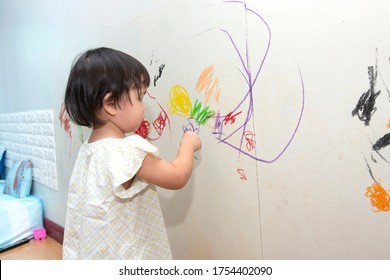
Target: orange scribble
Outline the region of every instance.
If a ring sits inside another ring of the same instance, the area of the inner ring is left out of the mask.
[[[214,95],[217,102],[219,101],[220,92],[219,85],[219,80],[217,77],[213,79],[213,73],[214,69],[213,65],[210,65],[210,66],[204,69],[200,75],[196,84],[195,89],[198,93],[204,91],[205,97],[205,104],[207,104],[211,96]]]
[[[390,118],[388,121],[387,128],[390,128]]]
[[[375,182],[372,186],[368,187],[365,195],[370,198],[371,204],[372,206],[376,208],[375,212],[386,211],[390,211],[390,196],[389,191],[385,190],[380,183]]]

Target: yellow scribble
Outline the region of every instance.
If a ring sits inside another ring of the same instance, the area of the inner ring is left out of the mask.
[[[189,116],[192,106],[188,92],[183,86],[178,85],[174,85],[171,89],[171,90],[169,94],[169,100],[168,109],[171,114],[176,114],[180,116],[185,117]]]
[[[214,69],[213,65],[210,65],[210,66],[204,69],[199,77],[195,87],[195,90],[199,93],[203,91],[204,91],[205,97],[205,104],[207,104],[211,96],[214,95],[217,102],[219,101],[220,92],[219,85],[219,80],[217,77],[213,80],[213,73]]]
[[[372,206],[376,208],[375,212],[386,211],[390,211],[390,196],[389,191],[385,190],[380,183],[375,182],[372,186],[368,187],[365,195],[370,198],[371,204]]]

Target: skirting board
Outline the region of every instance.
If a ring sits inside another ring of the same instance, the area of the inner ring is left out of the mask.
[[[46,230],[46,234],[51,237],[58,242],[62,244],[63,244],[64,230],[64,228],[55,223],[50,220],[46,218],[44,218],[44,226]]]

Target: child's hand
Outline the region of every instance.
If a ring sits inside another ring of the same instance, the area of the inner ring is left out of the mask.
[[[180,145],[181,145],[191,146],[195,152],[201,149],[201,140],[198,134],[192,131],[188,131],[186,132],[185,132],[182,138]]]

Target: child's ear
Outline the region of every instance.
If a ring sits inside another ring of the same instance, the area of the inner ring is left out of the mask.
[[[105,111],[110,115],[115,115],[116,113],[116,105],[113,99],[112,98],[112,93],[110,92],[105,95],[103,101],[103,106],[102,106],[104,110]]]

